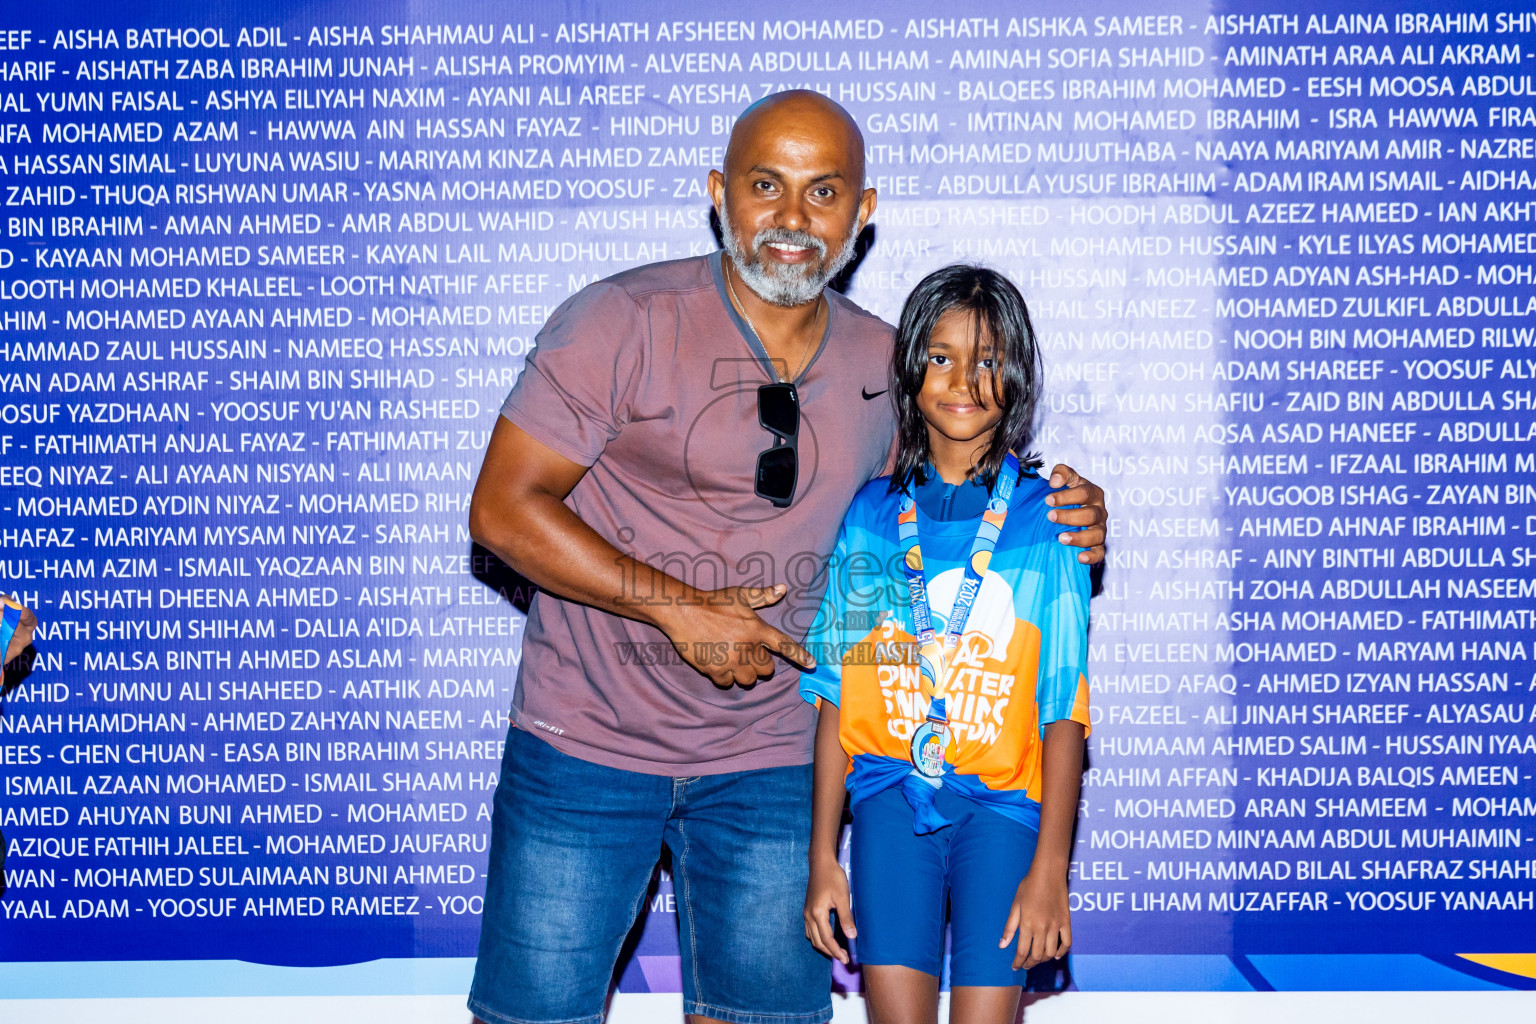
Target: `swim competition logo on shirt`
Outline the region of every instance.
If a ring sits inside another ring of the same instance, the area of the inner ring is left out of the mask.
[[[957,664],[978,667],[987,658],[1004,659],[1013,637],[1016,621],[1014,595],[1011,586],[998,574],[983,570],[980,586],[960,643]],[[964,582],[964,572],[959,568],[951,568],[941,573],[930,582],[929,591],[936,632],[942,634],[947,627],[949,611],[953,608]]]
[[[1003,721],[1015,680],[1013,672],[997,671],[995,680],[985,676],[988,660],[995,670],[1010,668],[1010,649],[1018,625],[1012,589],[998,573],[985,572],[957,651],[952,655],[954,668],[947,714],[954,741],[969,738],[987,743],[995,738]],[[906,743],[927,718],[928,700],[919,692],[916,700],[895,697],[896,689],[908,689],[907,673],[916,676],[915,666],[891,666],[896,671],[878,673],[888,710],[887,727],[891,735]],[[950,568],[932,579],[928,587],[935,631],[942,635],[965,578],[962,568]],[[917,688],[917,679],[910,680],[912,690]]]

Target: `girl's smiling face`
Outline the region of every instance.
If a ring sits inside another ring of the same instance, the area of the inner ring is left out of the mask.
[[[985,333],[977,338],[975,316],[967,311],[954,311],[939,317],[928,339],[928,359],[923,385],[917,396],[917,406],[926,423],[934,465],[947,477],[945,462],[968,471],[989,444],[1003,413],[994,373],[996,356],[991,340]]]
[[[889,376],[897,419],[897,445],[891,485],[894,491],[929,478],[929,465],[950,485],[975,477],[990,489],[1010,450],[1025,464],[1038,466],[1039,456],[1029,449],[1044,374],[1034,330],[1024,298],[1005,276],[983,267],[954,263],[933,272],[916,285],[904,304],[896,334]]]

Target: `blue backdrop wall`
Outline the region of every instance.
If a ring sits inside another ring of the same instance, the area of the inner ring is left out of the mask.
[[[585,284],[632,265],[713,251],[705,182],[737,113],[769,91],[811,87],[843,103],[861,124],[880,205],[850,296],[890,320],[923,273],[958,259],[1002,268],[1024,289],[1042,329],[1050,383],[1041,447],[1106,486],[1114,520],[1092,631],[1095,712],[1072,883],[1077,956],[1042,987],[1211,989],[1530,986],[1536,808],[1531,692],[1536,550],[1535,7],[1342,4],[1033,4],[1014,16],[989,3],[778,4],[772,14],[693,3],[453,3],[56,3],[7,14],[0,36],[0,476],[0,585],[38,610],[36,650],[10,671],[0,724],[0,819],[7,855],[0,960],[235,960],[295,966],[474,954],[490,811],[530,589],[468,540],[467,499],[495,413],[549,311]],[[671,882],[660,878],[622,989],[678,990]]]

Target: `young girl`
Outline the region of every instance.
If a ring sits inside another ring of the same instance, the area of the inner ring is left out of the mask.
[[[1086,676],[1088,573],[1043,513],[1048,488],[1028,451],[1043,372],[1025,302],[1009,281],[988,269],[954,264],[919,282],[902,311],[890,378],[900,421],[895,472],[864,487],[846,515],[830,566],[828,589],[807,642],[819,643],[818,668],[801,676],[801,694],[819,704],[810,877],[805,909],[806,935],[823,954],[850,962],[834,928],[856,937],[869,1014],[875,1024],[935,1021],[944,956],[945,904],[951,914],[951,1020],[1002,1024],[1013,1021],[1026,968],[1066,953],[1071,943],[1066,877],[1088,717]],[[852,803],[851,893],[836,855],[846,788]]]

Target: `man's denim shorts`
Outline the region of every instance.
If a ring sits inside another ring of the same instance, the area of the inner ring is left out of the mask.
[[[820,1024],[831,1019],[830,962],[814,950],[804,936],[802,912],[807,881],[812,769],[806,765],[688,778],[649,775],[593,764],[562,753],[535,736],[514,728],[509,733],[493,813],[490,865],[477,965],[468,1006],[486,1024],[583,1024],[601,1021],[622,944],[637,916],[664,843],[673,856],[685,1012],[742,1024]]]

